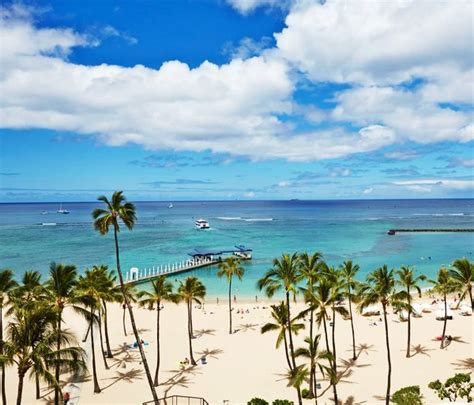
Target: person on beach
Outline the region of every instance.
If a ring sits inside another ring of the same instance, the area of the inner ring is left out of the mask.
[[[67,405],[70,400],[70,394],[67,392],[65,392],[63,396],[64,405]]]

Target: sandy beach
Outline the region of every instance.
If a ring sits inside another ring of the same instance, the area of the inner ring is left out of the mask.
[[[188,354],[186,308],[182,305],[166,303],[162,315],[161,331],[162,359],[160,377],[159,397],[178,395],[202,397],[212,404],[243,404],[255,396],[271,401],[278,398],[296,401],[295,389],[288,387],[282,375],[286,365],[283,348],[275,349],[276,333],[261,335],[260,327],[270,320],[269,303],[237,302],[234,306],[234,324],[238,332],[228,335],[228,315],[226,301],[221,298],[220,303],[206,303],[203,308],[194,307],[194,324],[196,337],[193,341],[195,358],[206,357],[207,363],[181,371],[179,364]],[[460,316],[455,310],[453,320],[448,322],[447,333],[455,338],[445,350],[439,350],[439,343],[433,339],[441,334],[442,322],[436,321],[434,311],[412,321],[412,343],[415,349],[411,358],[405,358],[407,324],[399,321],[397,316],[390,312],[389,323],[393,365],[392,392],[407,385],[420,385],[427,404],[440,402],[427,386],[431,380],[448,378],[456,372],[472,372],[473,342],[473,318]],[[114,358],[108,360],[110,369],[105,370],[97,338],[96,349],[99,383],[103,392],[94,395],[90,376],[81,383],[68,381],[65,390],[71,393],[71,404],[136,404],[152,400],[139,358],[138,349],[128,348],[135,340],[127,321],[128,337],[124,336],[122,325],[122,308],[118,305],[110,305],[109,312],[110,337]],[[365,317],[358,314],[354,318],[359,356],[356,362],[351,362],[351,345],[350,322],[337,317],[336,323],[339,370],[346,370],[345,376],[337,386],[343,404],[362,403],[381,403],[385,390],[387,364],[383,323],[379,321],[379,316]],[[156,360],[156,334],[155,313],[144,309],[140,309],[135,305],[136,320],[142,334],[149,363],[153,374]],[[66,323],[82,340],[86,327],[86,323],[69,309],[66,313]],[[25,387],[24,403],[47,403],[51,398],[51,390],[43,389],[44,398],[39,401],[34,400],[34,384],[30,379]],[[17,378],[14,369],[7,369],[7,380],[9,403],[14,403]],[[332,404],[330,389],[320,400],[320,404]],[[299,346],[307,333],[305,329],[296,339],[295,346]],[[83,344],[83,348],[90,354],[90,341]],[[302,304],[296,304],[294,311],[301,310]],[[324,390],[328,381],[320,381]]]

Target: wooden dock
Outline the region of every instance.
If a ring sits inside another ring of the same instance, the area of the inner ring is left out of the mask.
[[[400,229],[391,229],[386,233],[389,235],[394,235],[397,233],[408,233],[421,232],[430,233],[437,232],[441,233],[450,232],[459,232],[463,233],[468,232],[474,232],[474,228],[459,228],[455,229],[451,228],[427,228],[421,229],[423,228],[415,229],[402,228]]]

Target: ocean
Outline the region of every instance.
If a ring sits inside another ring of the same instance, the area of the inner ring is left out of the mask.
[[[120,236],[122,266],[125,273],[131,267],[146,268],[187,260],[187,254],[196,248],[212,250],[228,250],[237,245],[244,245],[253,249],[253,260],[244,264],[246,272],[243,280],[234,282],[234,293],[240,297],[252,297],[263,294],[256,289],[256,282],[272,264],[272,259],[284,253],[320,251],[329,264],[336,266],[350,258],[361,267],[360,274],[361,280],[369,272],[384,264],[392,268],[408,265],[433,278],[440,266],[448,266],[455,258],[466,257],[473,261],[474,233],[412,233],[387,235],[387,230],[393,228],[474,228],[474,199],[431,199],[426,200],[250,201],[227,201],[173,202],[174,208],[168,208],[169,202],[136,202],[138,220],[132,232],[123,227]],[[70,211],[69,215],[57,214],[59,205],[55,203],[15,204],[0,204],[0,268],[11,268],[19,278],[25,270],[37,270],[47,277],[49,263],[53,261],[77,265],[79,271],[96,264],[106,264],[115,267],[113,234],[102,236],[94,231],[91,215],[93,209],[100,206],[99,202],[88,203],[65,203],[62,207]],[[205,283],[209,296],[225,296],[227,285],[225,279],[216,278],[216,267],[208,267],[171,278],[178,280],[189,274],[196,275]],[[207,219],[212,227],[208,230],[196,230],[193,222],[200,217]],[[56,223],[45,227],[41,223]]]

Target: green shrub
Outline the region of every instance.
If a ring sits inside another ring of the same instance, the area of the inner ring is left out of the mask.
[[[247,402],[248,405],[269,405],[269,403],[263,399],[259,398],[254,398]]]
[[[471,392],[474,388],[474,383],[471,383],[471,377],[470,373],[458,373],[453,377],[447,379],[445,383],[441,383],[439,380],[433,381],[429,383],[428,387],[437,392],[438,397],[441,399],[449,399],[450,402],[455,402],[458,398],[467,400],[467,402],[472,402]]]
[[[400,389],[393,394],[392,398],[392,402],[398,405],[421,405],[423,404],[419,386],[409,386]]]
[[[294,405],[294,403],[293,401],[278,399],[277,399],[272,402],[272,405]]]
[[[311,398],[309,389],[307,388],[303,388],[301,392],[301,394],[302,398],[306,399],[310,399]]]

